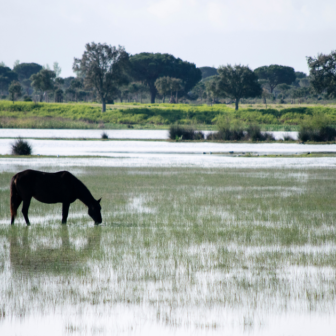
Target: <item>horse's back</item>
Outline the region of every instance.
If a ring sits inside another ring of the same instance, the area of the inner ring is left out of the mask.
[[[33,197],[41,202],[48,203],[54,203],[63,202],[74,198],[74,184],[77,178],[67,171],[61,171],[53,173],[44,172],[33,170],[26,170],[16,174],[13,178],[17,189],[22,198]]]

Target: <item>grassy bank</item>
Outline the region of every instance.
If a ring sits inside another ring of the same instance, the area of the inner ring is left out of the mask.
[[[229,324],[242,331],[247,326],[259,328],[261,321],[267,329],[269,315],[292,315],[296,313],[309,318],[314,314],[331,318],[335,315],[336,293],[336,259],[335,210],[336,194],[333,169],[207,169],[105,168],[93,167],[73,170],[89,188],[96,198],[102,197],[103,223],[102,227],[94,227],[85,207],[78,201],[70,206],[70,217],[68,226],[61,226],[61,206],[42,204],[33,199],[30,209],[31,226],[28,230],[23,223],[21,212],[16,226],[10,227],[9,200],[9,182],[13,173],[1,172],[0,177],[0,269],[2,280],[0,286],[0,309],[2,322],[16,318],[62,315],[65,328],[90,330],[89,321],[80,317],[91,312],[99,312],[99,322],[95,326],[109,335],[111,326],[116,330],[132,330],[135,319],[138,334],[147,325],[155,325],[158,331],[181,330],[206,330],[223,334]]]
[[[302,121],[310,118],[315,115],[324,115],[328,117],[331,123],[336,124],[336,107],[327,106],[297,106],[275,105],[268,109],[251,105],[242,106],[240,110],[236,112],[230,106],[222,105],[206,106],[208,105],[195,106],[183,104],[143,104],[135,103],[108,105],[106,113],[102,113],[99,104],[80,103],[74,104],[18,102],[0,101],[0,127],[5,128],[97,128],[115,129],[132,127],[137,128],[166,128],[170,125],[176,123],[183,125],[195,125],[200,128],[209,129],[214,129],[219,115],[232,115],[237,119],[245,123],[252,123],[259,124],[263,130],[298,130],[298,126]]]

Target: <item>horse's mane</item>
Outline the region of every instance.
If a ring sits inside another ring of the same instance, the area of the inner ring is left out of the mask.
[[[95,200],[88,188],[85,185],[85,184],[76,177],[70,173],[72,175],[77,193],[78,193],[78,199],[88,206]]]

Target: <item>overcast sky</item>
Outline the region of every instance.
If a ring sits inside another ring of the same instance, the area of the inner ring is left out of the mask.
[[[0,61],[11,67],[16,60],[52,65],[56,60],[61,65],[63,77],[72,75],[73,57],[81,57],[85,44],[91,41],[124,46],[129,53],[152,52],[169,53],[184,60],[194,63],[198,66],[218,66],[230,63],[248,65],[253,69],[263,65],[276,64],[292,66],[297,71],[308,72],[305,56],[315,56],[319,53],[329,53],[336,48],[336,0],[165,0],[1,0],[0,23],[1,50]]]

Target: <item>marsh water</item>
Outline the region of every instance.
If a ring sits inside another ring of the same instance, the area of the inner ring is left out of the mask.
[[[168,139],[168,130],[94,130],[59,129],[0,129],[0,138],[14,138],[18,137],[33,138],[75,138],[100,139],[103,132],[107,134],[109,138],[114,139],[159,139],[164,140]],[[277,140],[282,138],[286,135],[294,139],[297,139],[298,132],[271,132]],[[206,135],[212,132],[210,131],[201,131]]]
[[[0,158],[0,334],[9,336],[44,335],[264,335],[334,335],[336,327],[336,223],[335,157],[294,157],[297,152],[336,152],[336,145],[256,144],[173,143],[149,141],[95,141],[31,140],[35,154],[55,156],[37,158]],[[68,226],[61,226],[61,206],[41,204],[33,199],[30,209],[31,227],[27,228],[20,213],[14,227],[9,226],[9,182],[13,173],[29,168],[51,171],[67,169],[80,178],[89,188],[95,198],[102,197],[103,225],[95,227],[84,206],[78,201],[71,206]],[[244,151],[255,153],[291,153],[293,157],[239,157]],[[12,140],[0,139],[0,154],[8,154]]]

